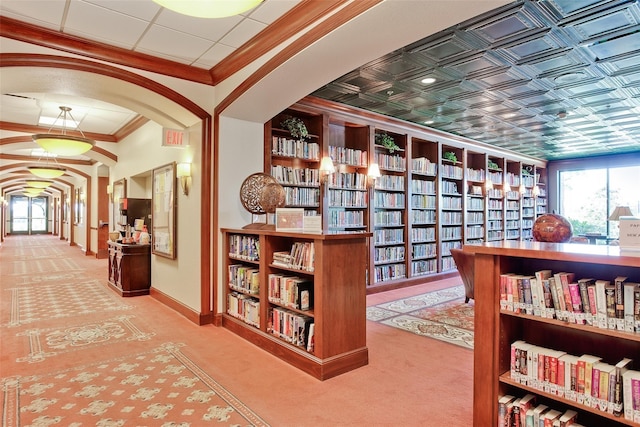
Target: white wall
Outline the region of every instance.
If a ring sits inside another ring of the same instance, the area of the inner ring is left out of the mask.
[[[127,197],[150,197],[152,189],[150,175],[153,169],[173,162],[192,161],[192,188],[189,196],[184,195],[178,182],[176,182],[176,259],[171,259],[151,254],[151,284],[153,288],[181,302],[195,311],[200,312],[200,232],[201,206],[200,193],[201,189],[200,168],[201,137],[200,124],[194,125],[190,130],[190,146],[186,148],[162,147],[162,126],[153,122],[149,122],[117,144],[114,150],[118,157],[118,163],[111,168],[110,182],[125,178],[127,182]]]

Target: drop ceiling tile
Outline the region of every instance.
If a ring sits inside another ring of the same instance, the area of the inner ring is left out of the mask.
[[[301,0],[278,0],[276,1],[267,1],[262,3],[257,7],[244,14],[254,20],[267,24],[271,24],[298,4],[299,4]]]
[[[191,63],[195,61],[209,49],[214,44],[207,40],[161,26],[153,24],[138,45],[138,50],[143,52],[170,58],[186,63]]]
[[[165,9],[159,16],[155,24],[169,29],[188,34],[210,41],[218,41],[227,34],[245,18],[240,15],[214,19],[196,18],[181,14]]]
[[[31,2],[20,0],[2,0],[0,3],[0,11],[2,15],[56,30],[60,30],[60,24],[64,15],[66,0],[54,0],[35,2]]]
[[[239,47],[266,28],[267,25],[263,23],[249,19],[244,19],[226,35],[220,40],[223,44],[237,48]]]
[[[150,22],[151,22],[161,9],[160,5],[154,2],[123,0],[71,0],[70,8],[74,8],[76,4],[82,3],[82,2],[96,5],[104,9],[107,9]]]
[[[612,40],[608,40],[589,46],[588,49],[593,53],[595,57],[601,60],[623,55],[631,53],[640,50],[640,32],[634,32],[634,33],[619,37]]]
[[[134,47],[148,26],[148,22],[111,10],[103,8],[94,4],[78,1],[77,0],[69,10],[65,23],[65,32],[76,35],[86,37],[90,35],[95,39],[110,44],[130,49]],[[115,27],[119,31],[114,31]]]
[[[194,66],[207,69],[211,69],[213,67],[234,51],[236,49],[229,46],[227,46],[221,43],[216,43],[200,57],[193,63]]]

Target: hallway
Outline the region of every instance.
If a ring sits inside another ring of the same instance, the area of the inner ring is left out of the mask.
[[[84,256],[78,248],[49,235],[7,237],[0,247],[0,335],[1,343],[0,376],[4,389],[3,418],[7,426],[32,424],[35,419],[52,421],[52,425],[159,425],[188,422],[197,416],[197,403],[189,403],[169,389],[172,384],[158,380],[152,384],[119,386],[116,393],[112,393],[115,375],[89,389],[85,382],[69,381],[70,373],[80,373],[92,367],[127,366],[139,365],[143,377],[156,378],[151,365],[164,353],[167,360],[173,358],[210,390],[204,400],[215,394],[233,404],[235,412],[256,425],[287,426],[464,426],[472,423],[472,378],[473,352],[450,344],[418,336],[373,322],[367,322],[367,343],[369,350],[369,365],[322,382],[292,367],[224,329],[210,325],[197,326],[149,296],[121,298],[107,286],[107,261]],[[454,285],[458,278],[367,296],[369,305]],[[237,417],[223,422],[212,416],[210,407],[202,412],[213,425],[229,425],[239,422]],[[12,407],[9,394],[19,385],[20,423],[16,421],[18,406]],[[94,402],[103,402],[104,417]]]

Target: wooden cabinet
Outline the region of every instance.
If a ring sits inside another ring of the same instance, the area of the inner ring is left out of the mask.
[[[225,283],[224,290],[225,312],[222,316],[222,325],[242,337],[298,368],[319,379],[324,380],[368,364],[368,350],[366,344],[366,296],[367,240],[369,233],[320,235],[296,233],[284,233],[267,230],[242,230],[224,229],[225,255]],[[311,285],[312,309],[303,310],[274,298],[270,289],[275,276],[294,276]],[[274,259],[274,254],[289,253],[295,244],[313,245],[313,270],[308,270],[288,267]],[[295,329],[288,336],[283,330],[282,323],[302,325],[301,333],[309,333],[303,328],[313,322],[313,346],[306,345]]]
[[[537,271],[549,269],[555,272],[574,272],[577,278],[584,277],[613,281],[617,276],[627,276],[631,281],[640,282],[640,257],[621,256],[618,247],[530,242],[505,241],[478,245],[464,245],[464,252],[475,253],[475,337],[474,360],[474,426],[497,426],[499,396],[510,394],[519,397],[531,392],[538,397],[538,402],[561,410],[571,408],[579,412],[578,421],[584,425],[639,425],[581,404],[575,401],[536,389],[515,381],[510,376],[511,344],[517,340],[579,356],[585,354],[598,356],[606,363],[615,364],[624,358],[632,358],[636,364],[640,353],[640,334],[601,328],[504,310],[500,310],[500,275],[507,273],[532,275]]]
[[[151,282],[150,265],[151,245],[122,244],[108,241],[108,255],[109,259],[108,272],[108,280],[109,286],[123,297],[130,297],[149,294]]]

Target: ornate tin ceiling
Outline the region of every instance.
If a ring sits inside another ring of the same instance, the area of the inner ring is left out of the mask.
[[[640,155],[640,7],[638,1],[620,0],[530,0],[516,2],[421,40],[362,66],[316,91],[315,96],[410,121],[536,157],[550,160],[637,151]],[[421,83],[426,76],[436,78],[433,84]]]

